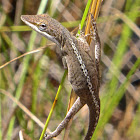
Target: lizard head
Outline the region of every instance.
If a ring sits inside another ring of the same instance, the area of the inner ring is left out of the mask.
[[[50,15],[44,14],[40,14],[42,15],[22,15],[21,18],[22,21],[29,26],[34,30],[36,31],[47,38],[55,43],[59,46],[61,46],[61,42],[60,44],[61,41],[62,29],[60,28],[64,27],[57,21],[49,16]]]

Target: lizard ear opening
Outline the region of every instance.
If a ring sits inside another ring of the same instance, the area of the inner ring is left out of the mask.
[[[40,24],[38,28],[40,31],[44,31],[47,27],[47,25],[43,23],[41,24]]]

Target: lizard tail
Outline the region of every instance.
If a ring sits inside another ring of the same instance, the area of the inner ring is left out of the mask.
[[[93,101],[91,106],[91,104],[87,104],[89,108],[89,124],[88,131],[84,139],[85,140],[91,140],[93,134],[97,125],[99,119],[100,111],[100,101],[98,97],[98,107],[95,102],[93,104]]]

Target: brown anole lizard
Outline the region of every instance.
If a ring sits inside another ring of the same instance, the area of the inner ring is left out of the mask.
[[[89,111],[89,126],[88,131],[85,137],[85,140],[90,140],[97,125],[99,117],[100,111],[100,107],[99,90],[100,84],[99,67],[101,50],[100,45],[100,40],[97,31],[96,24],[92,15],[91,14],[92,19],[91,21],[92,27],[94,30],[94,32],[91,31],[91,35],[95,43],[95,58],[93,59],[90,54],[90,48],[83,35],[80,35],[78,39],[74,36],[64,27],[57,21],[46,14],[41,14],[43,15],[22,15],[21,18],[23,22],[39,33],[44,36],[48,39],[56,43],[60,48],[62,52],[64,58],[65,58],[68,70],[68,79],[71,84],[73,89],[78,96],[77,100],[75,102],[69,111],[64,119],[58,126],[55,131],[49,134],[46,134],[45,139],[46,140],[47,140],[60,134],[72,117],[86,104],[88,105]]]

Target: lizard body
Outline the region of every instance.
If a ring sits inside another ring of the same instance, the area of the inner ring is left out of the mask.
[[[67,114],[65,118],[56,129],[55,131],[51,133],[46,135],[45,139],[47,140],[53,137],[55,137],[62,131],[73,116],[86,104],[88,105],[89,111],[89,126],[88,131],[86,135],[85,140],[90,140],[98,122],[100,111],[99,87],[100,83],[99,73],[100,51],[100,41],[97,32],[96,26],[94,21],[92,17],[92,25],[94,29],[95,30],[93,35],[95,42],[95,60],[91,57],[90,53],[90,49],[88,44],[85,39],[81,36],[78,39],[74,36],[64,27],[57,21],[46,14],[41,14],[43,15],[23,15],[21,18],[25,23],[33,29],[41,34],[50,40],[56,43],[61,49],[62,53],[65,58],[68,70],[68,78],[71,84],[73,89],[78,96],[79,96],[75,103],[74,103],[72,107]]]

